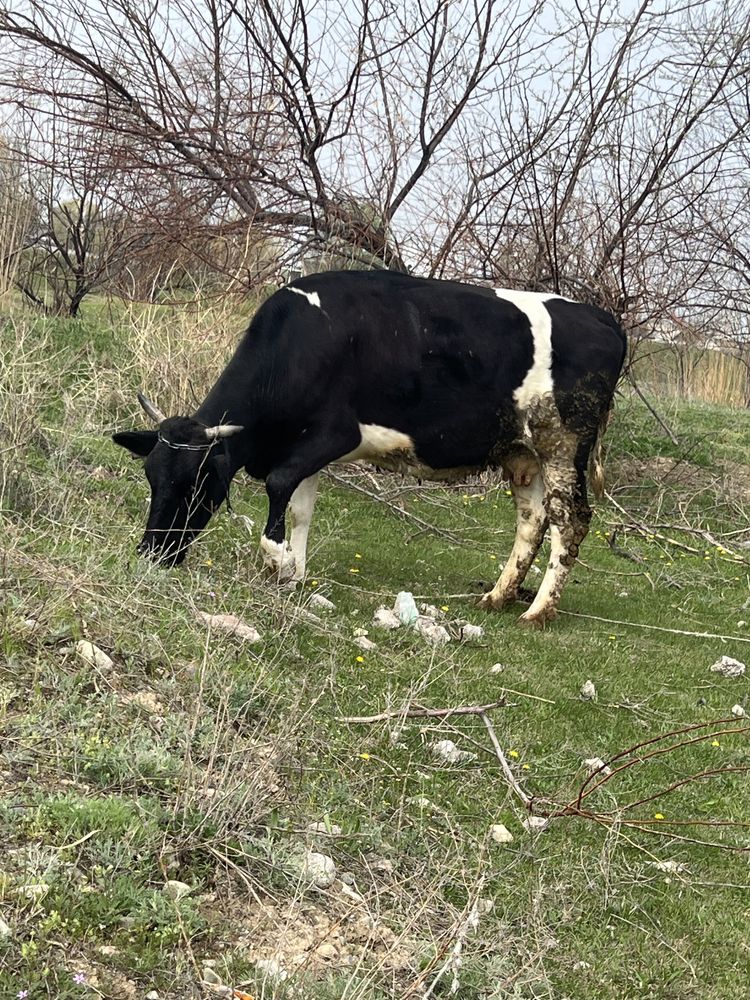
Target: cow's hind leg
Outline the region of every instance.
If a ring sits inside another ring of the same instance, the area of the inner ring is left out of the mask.
[[[514,545],[501,575],[494,588],[483,596],[481,603],[486,609],[498,609],[517,599],[519,590],[542,543],[547,525],[547,517],[544,505],[544,488],[540,466],[530,454],[522,462],[515,464],[508,463],[506,467],[511,483],[511,490],[514,498],[517,519]]]
[[[329,463],[353,450],[359,442],[360,436],[356,423],[349,429],[335,428],[310,432],[292,455],[270,472],[266,478],[266,490],[269,500],[268,518],[261,540],[261,555],[266,568],[278,583],[283,583],[301,578],[305,567],[307,537],[313,510],[317,481],[317,473]],[[285,514],[290,501],[295,522],[290,545],[285,539]]]
[[[588,503],[586,483],[586,464],[589,450],[580,449],[574,461],[560,457],[543,460],[545,503],[550,526],[551,553],[546,572],[532,605],[520,618],[520,622],[539,627],[555,616],[563,587],[578,555],[579,548],[587,534],[591,517],[591,509]]]

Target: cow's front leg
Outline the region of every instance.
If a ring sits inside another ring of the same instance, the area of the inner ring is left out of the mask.
[[[319,477],[317,473],[301,482],[293,494],[290,501],[290,509],[293,525],[290,539],[291,553],[295,563],[293,579],[300,582],[305,576],[308,535],[314,509]]]
[[[587,533],[592,511],[587,502],[584,456],[582,462],[544,461],[545,495],[545,504],[549,518],[551,550],[546,573],[530,608],[520,616],[520,622],[533,626],[540,627],[555,617],[563,588],[578,555],[579,548]]]
[[[279,465],[269,473],[266,479],[266,490],[269,500],[268,518],[261,542],[261,551],[264,564],[279,583],[301,579],[305,566],[307,538],[313,511],[319,471],[331,462],[352,451],[361,439],[357,422],[343,414],[340,420],[328,425],[310,429],[283,465]],[[285,516],[287,507],[290,503],[294,524],[290,545],[285,540]]]

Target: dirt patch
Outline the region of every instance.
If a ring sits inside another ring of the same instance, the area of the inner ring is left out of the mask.
[[[647,459],[638,459],[630,456],[617,459],[612,459],[607,462],[605,470],[608,488],[626,487],[639,483],[649,481],[657,484],[689,490],[697,490],[709,488],[718,489],[720,485],[720,472],[710,470],[687,461],[666,456],[657,456]]]
[[[250,913],[233,905],[224,917],[231,930],[231,947],[241,952],[250,963],[271,963],[289,976],[302,973],[316,977],[353,968],[376,969],[386,976],[414,974],[416,944],[404,935],[397,934],[371,909],[364,898],[338,880],[324,896],[325,903],[305,898],[290,899],[288,903],[256,903]]]
[[[719,466],[723,479],[722,485],[728,496],[744,502],[750,502],[750,465],[726,462]]]

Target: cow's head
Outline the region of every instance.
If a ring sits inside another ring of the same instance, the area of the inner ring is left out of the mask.
[[[119,432],[113,435],[114,442],[130,451],[133,455],[144,458],[145,473],[151,488],[151,500],[146,529],[137,551],[169,566],[176,566],[184,560],[188,547],[226,497],[233,472],[225,444],[227,438],[243,430],[241,426],[226,424],[209,427],[195,419],[187,417],[167,417],[144,396],[138,393],[139,402],[150,418],[158,425],[157,430]]]

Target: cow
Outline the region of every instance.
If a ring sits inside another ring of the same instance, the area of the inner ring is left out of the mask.
[[[262,304],[223,372],[193,415],[167,417],[141,393],[138,400],[158,428],[114,433],[113,441],[144,459],[152,500],[139,552],[171,567],[182,562],[190,545],[228,495],[230,483],[240,469],[266,484],[268,516],[260,543],[263,564],[279,583],[301,580],[305,574],[307,542],[320,471],[331,463],[361,461],[426,479],[455,480],[486,469],[499,469],[509,479],[517,513],[516,539],[498,582],[480,601],[485,609],[498,609],[515,601],[549,526],[551,549],[545,576],[521,622],[539,626],[552,619],[591,518],[586,486],[601,487],[601,443],[626,351],[626,339],[616,320],[606,311],[556,295],[477,286],[386,271],[344,271],[306,275],[279,289]],[[284,539],[287,507],[292,515],[291,536]]]

